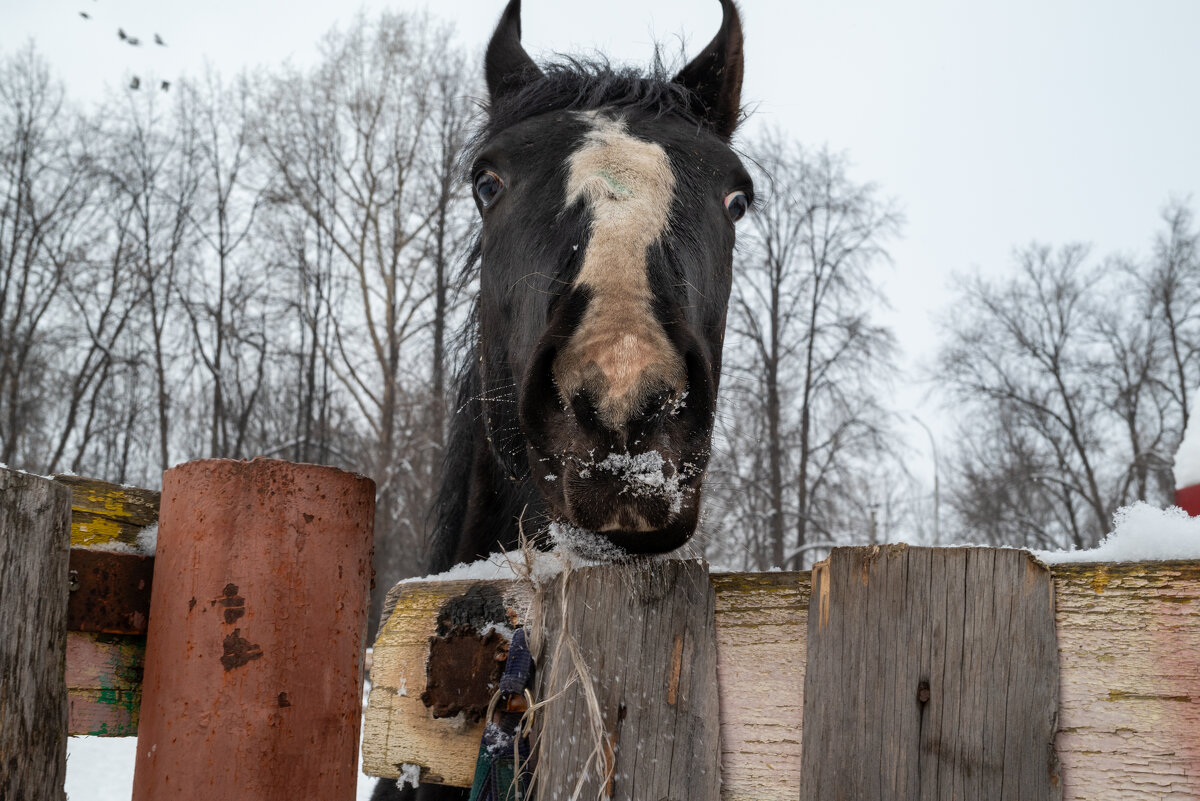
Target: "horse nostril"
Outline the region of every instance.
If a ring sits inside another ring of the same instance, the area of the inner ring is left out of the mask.
[[[645,400],[636,416],[637,420],[645,422],[653,422],[668,414],[673,406],[674,392],[668,389],[663,389],[653,393]]]

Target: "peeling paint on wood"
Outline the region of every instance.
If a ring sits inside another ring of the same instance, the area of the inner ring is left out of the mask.
[[[140,528],[157,523],[160,494],[155,491],[115,484],[85,477],[65,475],[55,475],[54,480],[69,487],[72,492],[72,511],[91,514],[111,520],[126,522],[136,528]]]
[[[67,633],[67,662],[66,681],[69,698],[68,734],[73,735],[114,736],[136,736],[141,698],[141,686],[145,655],[145,636],[123,636],[73,631]]]
[[[102,629],[110,633],[67,631],[68,734],[115,737],[136,736],[142,695],[141,691],[153,558],[122,554],[95,554],[96,559],[142,564],[130,573],[136,584],[123,589],[103,585],[97,590],[110,598],[116,616],[107,621],[91,600],[87,601],[88,609],[79,609],[83,596],[72,592],[72,628]],[[157,522],[160,493],[83,477],[55,475],[54,482],[68,486],[71,492],[71,538],[73,562],[88,558],[87,549],[117,543],[134,546],[141,529]],[[123,580],[126,571],[111,571],[110,582]],[[87,576],[79,576],[80,591],[86,591]]]
[[[399,584],[391,590],[385,603],[384,618],[373,649],[371,673],[372,687],[365,716],[362,749],[364,767],[368,774],[398,778],[401,763],[422,765],[421,781],[466,787],[471,785],[483,722],[468,723],[464,715],[435,719],[433,710],[420,698],[426,690],[427,663],[431,639],[437,635],[443,611],[449,601],[485,586],[518,618],[528,609],[532,596],[529,586],[507,581],[489,582],[456,581],[452,582]]]

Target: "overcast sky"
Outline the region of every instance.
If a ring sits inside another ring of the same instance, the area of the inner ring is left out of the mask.
[[[892,246],[894,265],[882,274],[893,309],[885,317],[897,330],[909,368],[930,361],[935,347],[934,316],[947,303],[950,274],[977,267],[997,275],[1010,267],[1012,247],[1034,240],[1092,242],[1095,254],[1147,252],[1163,204],[1171,195],[1200,197],[1200,0],[1006,0],[988,3],[954,0],[741,0],[747,59],[744,101],[755,111],[747,127],[779,125],[801,142],[848,152],[856,179],[873,181],[898,200],[907,218],[903,239]],[[98,101],[134,74],[167,79],[201,71],[206,60],[225,73],[282,62],[310,63],[320,34],[363,10],[426,8],[454,23],[465,46],[480,52],[504,0],[462,0],[436,5],[410,0],[358,4],[325,0],[0,0],[0,50],[8,51],[31,37],[77,99]],[[524,40],[533,56],[601,50],[620,62],[646,63],[656,41],[698,49],[715,33],[721,14],[717,0],[606,0],[602,2],[524,0]],[[937,426],[937,413],[906,380],[898,399]],[[117,27],[143,40],[140,49],[119,42]],[[167,47],[151,44],[159,32]]]

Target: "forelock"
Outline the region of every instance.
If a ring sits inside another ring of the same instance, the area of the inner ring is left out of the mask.
[[[672,80],[672,75],[660,59],[656,59],[648,74],[636,68],[615,68],[604,59],[588,60],[567,58],[541,66],[543,76],[497,99],[487,106],[484,123],[468,147],[468,163],[485,143],[502,131],[533,117],[558,111],[587,111],[611,108],[655,118],[670,114],[699,127],[705,124],[694,112],[695,100],[689,90]]]

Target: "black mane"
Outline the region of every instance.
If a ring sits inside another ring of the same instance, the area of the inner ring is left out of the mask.
[[[615,106],[656,117],[674,115],[699,127],[707,123],[695,113],[698,99],[694,93],[673,79],[673,75],[661,59],[656,57],[648,74],[635,67],[613,67],[607,60],[600,58],[589,60],[566,57],[559,61],[541,65],[542,75],[495,99],[485,107],[486,120],[467,148],[468,162],[485,142],[502,131],[532,117],[557,111],[589,111]]]

